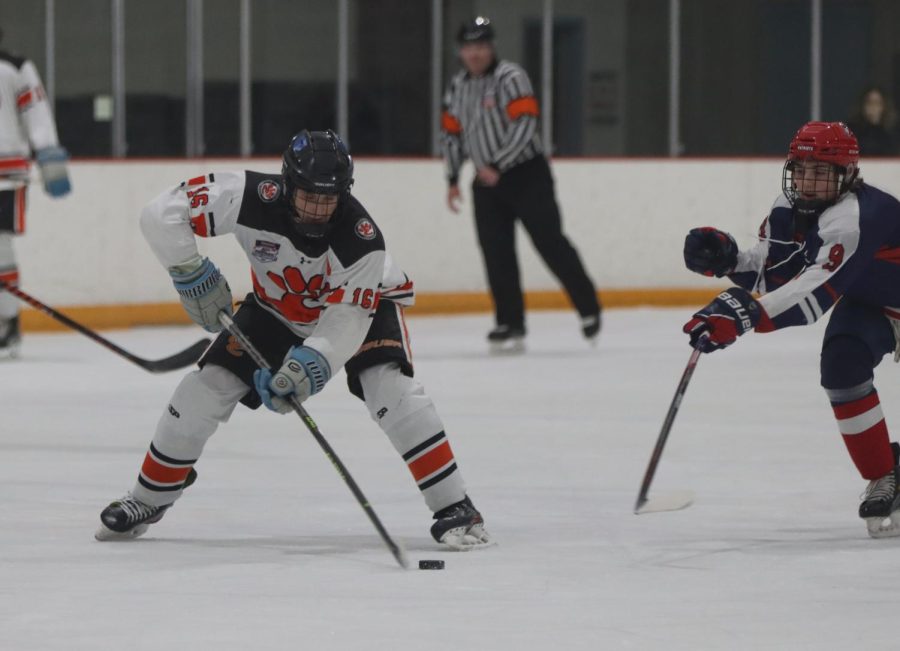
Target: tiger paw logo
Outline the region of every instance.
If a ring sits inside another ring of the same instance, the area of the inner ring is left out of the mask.
[[[322,307],[332,293],[336,291],[326,282],[323,274],[318,274],[306,279],[300,269],[293,267],[285,267],[282,276],[270,271],[266,274],[268,279],[284,292],[280,298],[276,298],[268,294],[254,273],[253,280],[256,293],[266,302],[274,307],[289,320],[298,323],[312,323],[318,320]]]

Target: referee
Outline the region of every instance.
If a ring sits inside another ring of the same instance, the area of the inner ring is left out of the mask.
[[[459,54],[463,67],[453,78],[445,95],[442,118],[442,152],[446,163],[448,182],[447,205],[454,212],[459,212],[460,192],[458,181],[460,167],[468,156],[476,167],[473,194],[476,226],[489,284],[495,305],[496,326],[487,336],[494,350],[520,350],[524,348],[525,325],[524,304],[515,245],[515,221],[520,219],[539,254],[564,287],[581,319],[581,329],[587,339],[594,340],[601,328],[601,309],[595,288],[574,248],[562,231],[561,217],[554,193],[554,183],[538,132],[539,108],[528,76],[518,64],[496,58],[493,28],[488,18],[479,17],[462,25],[458,33]]]

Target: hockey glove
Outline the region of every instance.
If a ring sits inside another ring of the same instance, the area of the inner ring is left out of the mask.
[[[694,314],[692,319],[684,325],[683,331],[690,336],[690,345],[706,353],[724,348],[736,341],[737,337],[747,332],[758,324],[764,310],[750,293],[740,287],[732,287],[719,294],[714,300],[701,310]]]
[[[684,251],[685,265],[692,271],[708,276],[722,277],[732,272],[737,263],[738,248],[734,239],[730,234],[711,227],[693,228],[685,238]]]
[[[197,258],[194,262],[168,269],[180,297],[183,307],[192,320],[209,332],[218,332],[223,329],[218,319],[219,312],[224,311],[229,315],[233,314],[232,295],[228,283],[217,267],[207,258]]]
[[[283,365],[273,374],[269,369],[260,369],[254,372],[254,385],[264,404],[269,409],[283,414],[292,411],[292,406],[289,399],[292,395],[301,403],[321,390],[331,377],[331,370],[328,361],[315,349],[305,346],[297,346],[291,348],[285,357]]]
[[[53,197],[61,197],[71,192],[71,186],[68,175],[66,164],[69,158],[67,151],[61,147],[49,147],[36,151],[36,160],[41,172],[45,192]]]

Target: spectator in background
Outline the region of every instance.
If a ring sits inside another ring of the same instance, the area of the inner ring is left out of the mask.
[[[0,358],[17,356],[20,341],[19,312],[19,299],[1,289],[6,285],[17,285],[19,273],[13,247],[13,236],[24,232],[25,224],[26,192],[31,160],[35,159],[40,170],[45,191],[52,197],[60,197],[71,191],[66,166],[68,154],[59,144],[52,112],[37,71],[33,63],[25,58],[0,50],[0,171]]]
[[[591,342],[601,330],[601,309],[595,288],[576,251],[563,232],[560,213],[555,196],[554,183],[538,130],[539,107],[526,72],[517,64],[497,58],[493,42],[495,31],[487,18],[479,17],[462,25],[457,37],[462,68],[451,80],[444,102],[442,151],[446,162],[448,182],[447,205],[454,212],[458,212],[461,194],[458,184],[459,169],[466,157],[471,158],[476,170],[473,193],[476,228],[495,308],[497,326],[487,335],[491,348],[497,352],[518,351],[524,348],[525,324],[524,304],[515,241],[515,222],[520,219],[541,257],[565,289],[580,317],[581,332]]]
[[[894,156],[898,155],[898,141],[895,129],[897,116],[893,104],[880,87],[876,86],[870,86],[863,91],[849,121],[849,126],[858,139],[861,154],[864,158]]]

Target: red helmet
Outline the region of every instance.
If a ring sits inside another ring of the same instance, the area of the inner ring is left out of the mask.
[[[844,122],[821,122],[815,121],[806,123],[797,131],[790,144],[788,158],[783,169],[782,184],[783,192],[794,208],[801,213],[818,214],[831,205],[850,190],[858,176],[859,148],[857,139]],[[834,168],[833,181],[822,181],[817,191],[819,196],[813,198],[801,192],[798,188],[794,174],[796,164],[801,161],[817,161],[831,164]],[[827,189],[830,182],[831,190]]]
[[[812,159],[831,163],[842,167],[845,171],[849,171],[850,166],[857,167],[859,162],[859,147],[857,139],[845,123],[841,122],[814,122],[805,123],[797,132],[790,143],[788,160],[801,160]]]

